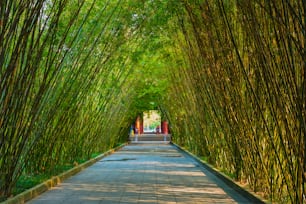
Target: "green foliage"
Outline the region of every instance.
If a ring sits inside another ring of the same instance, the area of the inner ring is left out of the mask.
[[[31,178],[26,176],[37,175],[47,171],[51,174],[58,172],[58,168],[74,162],[81,162],[126,140],[130,125],[139,114],[146,110],[159,109],[169,121],[175,141],[203,157],[238,180],[247,181],[254,191],[262,191],[273,202],[283,202],[302,203],[305,196],[305,83],[305,7],[302,1],[291,2],[287,1],[211,1],[164,0],[136,1],[61,0],[19,1],[3,0],[0,4],[0,178],[0,197],[5,200],[18,185],[29,186],[41,181],[39,177]]]
[[[187,147],[195,153],[207,157],[210,162],[243,183],[247,182],[254,191],[263,193],[271,202],[290,203],[305,203],[305,133],[305,108],[305,96],[301,90],[305,88],[305,65],[304,50],[299,48],[304,46],[305,35],[303,33],[305,22],[299,13],[305,13],[305,9],[301,11],[302,1],[291,2],[265,1],[209,1],[181,1],[183,10],[177,14],[177,22],[178,28],[175,37],[174,53],[171,57],[172,66],[168,73],[171,83],[165,98],[163,109],[170,120],[174,140],[178,143]],[[288,38],[283,36],[292,36]]]
[[[142,110],[157,108],[166,85],[166,81],[162,76],[162,70],[165,62],[161,61],[159,32],[168,20],[162,17],[164,22],[157,29],[157,16],[163,13],[158,6],[166,7],[166,1],[136,2],[138,1],[67,1],[63,0],[57,1],[42,0],[33,2],[7,1],[1,2],[0,11],[0,57],[1,101],[0,105],[1,115],[0,125],[1,131],[0,154],[0,195],[3,199],[11,195],[13,189],[21,183],[28,184],[21,178],[47,171],[52,174],[58,172],[56,168],[68,163],[81,162],[91,157],[94,152],[102,152],[126,140],[130,125],[138,113]],[[29,178],[29,186],[41,180]],[[155,43],[150,42],[154,38]]]
[[[45,181],[50,178],[49,175],[41,174],[42,175],[24,176],[26,175],[20,176],[20,177],[17,182],[15,187],[14,188],[12,193],[15,195],[27,190]]]

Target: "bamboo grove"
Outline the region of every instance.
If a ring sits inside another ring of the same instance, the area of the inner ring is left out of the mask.
[[[123,1],[113,1],[41,0],[17,1],[5,0],[0,2],[0,82],[1,101],[0,106],[1,115],[0,124],[0,196],[4,199],[10,195],[21,175],[34,175],[43,172],[56,172],[57,167],[76,163],[81,159],[89,159],[93,153],[100,153],[114,146],[118,143],[126,141],[129,126],[134,116],[128,112],[133,101],[135,94],[130,88],[137,81],[132,77],[134,61],[130,55],[138,50],[141,42],[138,30],[145,18],[136,19],[133,13],[139,13],[140,8],[133,6],[133,2]]]
[[[285,1],[269,0],[241,1],[207,0],[205,1],[182,1],[182,8],[178,13],[177,49],[172,53],[178,63],[175,69],[169,71],[172,81],[168,102],[165,108],[171,122],[176,142],[187,147],[242,183],[247,183],[253,191],[262,193],[268,200],[279,203],[305,203],[305,178],[306,100],[305,70],[306,66],[305,30],[306,20],[306,1]]]
[[[238,0],[158,0],[144,1],[122,0],[15,0],[1,0],[0,5],[0,194],[2,200],[12,195],[20,177],[56,172],[58,167],[75,164],[81,160],[89,159],[94,153],[100,153],[126,140],[130,125],[142,111],[158,107],[170,123],[174,141],[206,159],[210,163],[273,202],[288,203],[305,203],[306,85],[306,50],[305,46],[306,0],[291,1],[267,0],[244,1]]]

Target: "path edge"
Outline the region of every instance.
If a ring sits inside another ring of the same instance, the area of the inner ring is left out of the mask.
[[[111,154],[127,145],[129,143],[124,143],[99,155],[71,169],[56,176],[54,176],[44,182],[33,187],[13,197],[8,199],[3,202],[0,202],[2,204],[15,204],[24,203],[34,198],[47,191],[51,188],[56,186],[62,182],[66,179],[80,172],[105,157]]]
[[[172,142],[170,143],[184,153],[191,157],[199,163],[206,169],[212,173],[220,179],[239,193],[248,199],[250,202],[258,204],[271,204],[271,202],[261,197],[254,192],[249,189],[246,188],[233,180],[225,174],[208,163],[202,160],[198,157],[184,148]]]

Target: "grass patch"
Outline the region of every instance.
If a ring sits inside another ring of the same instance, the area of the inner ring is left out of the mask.
[[[228,171],[224,169],[221,169],[220,171],[233,180],[237,179],[236,178],[235,174]],[[198,156],[201,160],[213,166],[214,166],[210,160],[210,158],[206,156]]]
[[[56,176],[69,170],[76,166],[85,162],[89,160],[88,159],[80,158],[71,163],[67,163],[64,165],[59,165],[55,167],[52,171],[48,171],[40,172],[36,174],[27,174],[25,173],[20,176],[17,182],[15,187],[13,189],[12,193],[14,196],[19,194],[33,187],[46,181],[51,178],[51,177]],[[92,159],[102,154],[101,152],[99,153],[92,153],[90,157],[90,159]],[[117,147],[123,144],[124,143],[118,143],[113,146]]]
[[[223,169],[220,171],[229,177],[233,180],[236,180],[236,175],[235,174],[228,171],[224,169]]]
[[[208,157],[206,156],[199,156],[200,159],[205,162],[208,163]]]
[[[15,187],[13,189],[13,195],[16,195],[21,193],[39,184],[40,184],[49,179],[53,176],[56,176],[74,167],[74,165],[70,164],[66,164],[68,165],[64,165],[56,166],[53,171],[47,171],[35,174],[27,174],[25,173],[20,176],[17,182]]]
[[[27,174],[25,173],[20,176],[15,186],[12,191],[13,195],[17,195],[33,187],[46,181],[54,176],[56,176],[69,170],[76,166],[85,162],[89,160],[87,159],[75,159],[77,160],[70,164],[60,165],[56,166],[52,171],[46,171],[35,174]],[[90,158],[94,158],[97,156],[101,154],[102,153],[93,153]]]
[[[91,156],[91,158],[94,158],[100,155],[102,153],[92,153]]]
[[[49,179],[51,177],[48,175],[44,174],[40,174],[38,175],[22,175],[18,180],[14,189],[13,190],[13,195],[16,195],[21,193],[43,182]]]

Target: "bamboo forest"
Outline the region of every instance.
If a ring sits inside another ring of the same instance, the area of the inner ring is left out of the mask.
[[[46,179],[127,141],[131,125],[137,116],[148,110],[159,110],[169,122],[173,142],[187,149],[230,176],[236,181],[246,185],[254,192],[273,203],[306,203],[306,147],[306,0],[256,0],[252,1],[232,0],[0,0],[0,202],[5,200]]]

